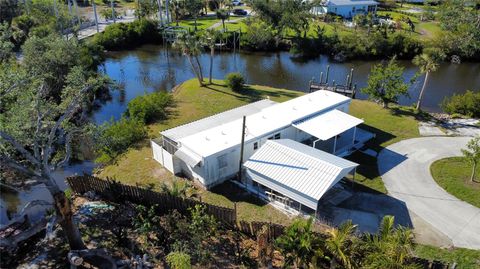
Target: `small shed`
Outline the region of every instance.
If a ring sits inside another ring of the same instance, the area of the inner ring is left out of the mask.
[[[324,194],[342,179],[350,173],[354,171],[358,164],[331,154],[289,139],[282,139],[278,140],[270,140],[246,161],[244,165],[246,169],[246,182],[247,188],[257,193],[264,198],[273,195],[277,197],[276,201],[281,201],[285,204],[293,208],[301,210],[303,206],[307,207],[314,211],[317,210],[318,202]]]

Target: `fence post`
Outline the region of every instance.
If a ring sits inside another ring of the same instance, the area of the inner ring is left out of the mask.
[[[237,204],[238,203],[234,202],[234,223],[236,224],[238,219],[237,214]]]

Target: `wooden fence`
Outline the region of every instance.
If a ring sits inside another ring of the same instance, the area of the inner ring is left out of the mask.
[[[133,203],[149,206],[156,205],[160,213],[167,213],[174,209],[183,214],[189,214],[188,209],[197,205],[203,205],[208,214],[212,215],[219,221],[233,228],[237,229],[244,234],[255,238],[265,226],[268,228],[268,236],[273,240],[282,235],[286,227],[279,224],[268,222],[248,222],[241,220],[237,222],[236,205],[234,209],[218,206],[191,199],[173,196],[166,193],[161,193],[134,186],[124,185],[112,180],[105,180],[91,176],[86,175],[69,177],[65,180],[76,194],[83,194],[89,191],[93,191],[101,196],[105,199],[115,202],[129,201]],[[447,264],[437,261],[431,261],[419,258],[414,258],[415,263],[426,269],[442,269],[455,268],[456,264]]]
[[[129,201],[133,203],[149,206],[156,205],[159,212],[163,213],[167,213],[174,209],[183,214],[188,214],[188,209],[198,205],[203,205],[207,213],[214,216],[219,221],[232,227],[236,226],[236,209],[217,206],[192,199],[173,196],[169,194],[157,192],[134,186],[124,185],[112,180],[105,180],[91,176],[86,175],[69,177],[65,179],[75,194],[83,194],[89,191],[93,191],[108,200],[116,202]]]

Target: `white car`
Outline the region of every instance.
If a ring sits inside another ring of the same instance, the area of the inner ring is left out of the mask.
[[[241,1],[239,0],[233,0],[232,2],[233,6],[238,6],[242,5]]]

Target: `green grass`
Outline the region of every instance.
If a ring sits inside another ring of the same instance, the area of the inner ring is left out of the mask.
[[[437,260],[450,263],[457,262],[457,269],[471,269],[480,268],[480,250],[474,250],[461,248],[447,249],[443,249],[431,246],[423,245],[418,245],[415,250],[416,255],[419,257],[430,260]]]
[[[414,109],[409,107],[393,106],[389,109],[385,109],[373,102],[360,100],[354,100],[349,108],[352,115],[362,119],[366,122],[360,127],[376,134],[376,137],[366,145],[378,153],[385,147],[401,140],[417,137],[419,136],[418,127],[416,118],[420,117]],[[355,177],[355,181],[374,190],[385,194],[387,191],[379,174],[377,164],[376,158],[358,151],[347,158],[359,164]]]
[[[222,21],[213,16],[205,16],[207,17],[202,17],[197,19],[197,29],[200,30],[204,30],[210,27],[216,23]],[[195,22],[192,18],[187,20],[183,20],[179,21],[179,26],[185,27],[191,31],[194,31],[195,27]],[[176,25],[176,21],[172,21],[171,25]]]
[[[439,160],[433,163],[430,168],[432,176],[438,184],[448,192],[458,198],[480,208],[480,179],[478,179],[480,174],[480,167],[477,167],[476,171],[477,177],[477,182],[471,182],[470,178],[472,167],[473,166],[462,157],[452,157]]]

